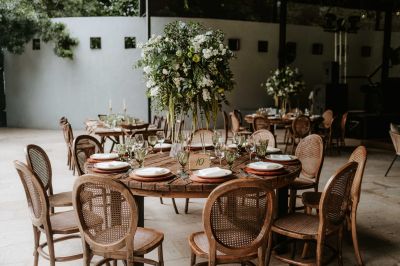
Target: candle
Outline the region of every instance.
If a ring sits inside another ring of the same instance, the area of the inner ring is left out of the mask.
[[[127,110],[126,101],[127,100],[123,99],[123,110],[126,111]]]

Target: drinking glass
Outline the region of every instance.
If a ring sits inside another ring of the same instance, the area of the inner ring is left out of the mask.
[[[255,146],[254,141],[250,138],[248,138],[248,139],[245,146],[246,151],[249,153],[249,158],[251,163],[252,158],[252,154],[255,150]]]
[[[222,160],[224,156],[224,146],[222,144],[218,143],[215,147],[214,152],[215,152],[215,156],[219,159],[220,165],[221,167],[222,163]]]
[[[188,176],[186,172],[185,171],[185,167],[188,161],[189,157],[189,151],[185,149],[182,149],[178,151],[176,156],[178,161],[181,166],[181,169],[180,176],[182,179],[186,179]]]
[[[134,153],[136,161],[139,163],[139,168],[143,168],[144,166],[144,160],[146,156],[147,152],[147,150],[146,149],[142,147],[143,148],[138,148],[134,150]]]
[[[162,148],[162,146],[165,140],[165,135],[163,131],[159,131],[156,133],[157,139],[158,137],[158,141],[160,144],[160,153],[163,153]]]
[[[242,148],[242,147],[245,142],[245,140],[246,140],[244,135],[238,135],[237,138],[237,146],[239,149]]]
[[[136,142],[139,147],[143,146],[144,142],[144,139],[143,134],[136,134],[135,137]]]
[[[233,164],[237,157],[236,151],[231,149],[229,149],[225,151],[225,158],[229,167],[229,171],[230,169],[232,172],[232,168]]]
[[[214,148],[218,142],[221,137],[221,135],[219,131],[215,130],[213,133],[212,140]]]
[[[116,147],[117,152],[119,157],[121,161],[124,161],[124,158],[127,151],[126,148],[125,144],[117,144]]]
[[[256,145],[256,153],[258,158],[264,158],[267,152],[267,148],[268,144],[267,144],[268,142],[263,141],[259,141]]]
[[[239,139],[238,140],[239,134],[236,133],[236,131],[234,134],[233,132],[232,143],[235,144],[237,147],[238,143]]]
[[[153,151],[154,150],[154,146],[156,145],[158,140],[157,136],[153,135],[149,135],[151,136],[148,136],[148,143],[151,147]]]

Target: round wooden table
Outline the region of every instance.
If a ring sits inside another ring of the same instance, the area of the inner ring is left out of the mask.
[[[144,226],[144,197],[181,198],[206,198],[220,183],[215,184],[209,183],[201,183],[195,182],[190,179],[183,179],[176,177],[166,181],[150,182],[137,181],[133,179],[125,174],[107,174],[112,178],[117,178],[129,187],[137,200],[139,211],[139,219],[138,226]],[[281,216],[287,213],[288,199],[288,186],[299,174],[301,170],[301,166],[300,162],[289,165],[284,165],[285,170],[282,175],[272,176],[256,176],[247,174],[241,170],[249,161],[249,156],[246,154],[237,159],[233,166],[233,178],[238,178],[255,177],[264,179],[272,188],[277,189],[278,203],[278,215]],[[150,154],[146,157],[145,166],[164,167],[169,169],[175,174],[180,167],[175,158],[169,157],[169,152]],[[85,167],[87,173],[94,173],[92,170],[93,164],[87,162]],[[217,161],[213,161],[211,166],[219,166]],[[226,163],[223,161],[223,167],[226,167]]]

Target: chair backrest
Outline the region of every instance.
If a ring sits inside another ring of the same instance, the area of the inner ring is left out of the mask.
[[[328,109],[322,114],[323,120],[324,118],[323,122],[323,126],[326,128],[329,128],[331,125],[333,118],[333,111],[329,109]]]
[[[42,183],[45,190],[52,189],[52,170],[50,161],[45,151],[39,146],[32,144],[28,144],[25,150],[26,159],[29,166],[39,179]]]
[[[152,124],[155,125],[157,125],[160,119],[160,117],[156,115],[154,115],[153,118]]]
[[[292,123],[292,127],[293,133],[295,137],[303,138],[309,134],[311,130],[311,122],[309,117],[304,115],[300,115],[294,119]]]
[[[67,122],[63,124],[62,127],[64,139],[66,143],[67,147],[71,147],[73,142],[74,137],[73,134],[72,127],[69,122]]]
[[[227,113],[225,112],[227,111],[224,111],[222,112],[223,116],[224,127],[225,135],[225,144],[226,144],[228,139],[229,133],[229,118]]]
[[[400,129],[399,125],[393,124],[395,123],[390,123],[390,131],[394,132],[395,133],[400,134]]]
[[[268,118],[269,117],[263,116],[257,116],[253,119],[253,123],[252,126],[254,131],[260,130],[261,129],[265,129],[270,130],[270,122]]]
[[[110,252],[119,250],[124,247],[126,247],[127,254],[133,254],[133,240],[137,228],[138,216],[138,209],[134,197],[128,188],[123,184],[117,180],[94,175],[85,175],[80,177],[75,181],[73,191],[73,206],[78,218],[78,226],[81,234],[86,242],[92,250],[100,252],[108,251]]]
[[[262,129],[258,130],[253,133],[252,132],[251,139],[254,140],[256,142],[260,140],[268,140],[268,146],[271,147],[276,147],[276,143],[275,136],[269,130],[265,129]]]
[[[191,137],[191,143],[197,143],[212,144],[213,142],[213,131],[209,129],[198,129],[194,131]]]
[[[322,138],[318,134],[313,134],[301,139],[298,145],[295,152],[295,156],[299,159],[302,165],[302,169],[301,172],[300,177],[312,178],[316,180],[314,182],[318,184],[321,171],[324,159],[324,146]]]
[[[365,167],[367,158],[367,151],[365,147],[366,146],[358,146],[352,153],[349,158],[349,162],[357,162],[358,164],[357,170],[354,179],[351,191],[351,197],[353,204],[358,204],[360,196],[361,190],[361,186]]]
[[[203,222],[206,234],[210,242],[210,246],[216,246],[212,252],[220,251],[228,255],[233,254],[247,254],[255,251],[262,245],[269,233],[270,229],[274,206],[275,198],[275,193],[264,181],[252,178],[245,178],[227,182],[217,187],[208,197],[203,213]]]
[[[78,175],[83,175],[85,173],[84,169],[84,165],[87,160],[92,154],[97,153],[103,153],[103,149],[100,143],[95,137],[88,135],[80,135],[74,140],[73,145],[73,153],[75,165],[78,173]]]
[[[105,121],[107,119],[108,115],[104,114],[98,114],[98,119],[101,121]]]
[[[341,134],[344,139],[345,136],[346,126],[348,114],[348,112],[346,112],[342,115],[341,122]]]
[[[31,219],[34,226],[38,227],[44,225],[48,225],[44,227],[45,231],[47,227],[51,230],[52,229],[47,226],[51,226],[49,222],[49,203],[48,198],[42,183],[36,175],[31,171],[27,165],[19,161],[14,161],[14,165],[17,171],[24,188],[30,212]]]
[[[344,221],[349,205],[351,189],[353,181],[358,165],[358,163],[354,162],[348,162],[338,170],[336,172],[328,181],[325,187],[321,197],[319,208],[320,212],[319,211],[320,222],[319,229],[319,233],[325,232],[325,229],[331,226],[338,226]]]
[[[240,122],[239,118],[235,112],[230,112],[229,114],[231,118],[231,131],[234,132],[239,132],[240,130]]]
[[[241,111],[237,109],[234,109],[233,111],[238,118],[239,120],[240,126],[242,126],[243,122],[243,117]]]
[[[394,131],[389,131],[390,137],[391,137],[394,148],[397,155],[400,155],[400,134],[398,133],[392,132]]]
[[[163,128],[165,122],[165,118],[163,116],[159,116],[159,119],[157,124],[156,125],[157,128],[159,129]]]

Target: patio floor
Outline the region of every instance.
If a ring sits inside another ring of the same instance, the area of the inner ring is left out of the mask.
[[[66,149],[61,130],[46,130],[1,128],[0,134],[0,265],[24,266],[33,264],[33,238],[32,229],[23,188],[12,164],[13,160],[20,160],[25,162],[24,149],[26,145],[32,143],[42,146],[48,154],[52,163],[53,173],[53,185],[55,192],[71,190],[75,178],[69,170],[66,164]],[[397,234],[400,230],[400,161],[395,163],[388,177],[383,176],[394,155],[394,151],[381,149],[370,148],[364,177],[360,203],[358,211],[358,224],[359,240],[362,254],[367,265],[400,265],[400,239]],[[165,265],[172,266],[189,265],[190,252],[187,242],[187,236],[192,232],[202,230],[201,214],[204,200],[191,200],[188,214],[175,214],[170,200],[164,199],[165,204],[161,205],[158,198],[145,198],[145,225],[165,232],[164,251]],[[326,156],[321,178],[320,191],[325,183],[334,171],[346,161],[353,148],[349,147],[340,156],[335,153]],[[74,242],[67,242],[56,245],[56,255],[62,255],[81,250],[81,244],[79,240]],[[344,265],[354,265],[355,261],[351,244],[344,241]],[[82,265],[81,260],[71,262],[59,263],[56,265]],[[177,199],[178,208],[183,212],[184,200]],[[49,265],[48,261],[40,259],[39,265]],[[272,259],[271,265],[284,265]],[[350,146],[358,145],[357,141],[349,141]],[[277,141],[283,141],[280,134]],[[84,132],[75,132],[76,135]],[[332,264],[337,265],[335,260]]]

